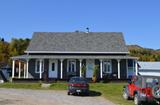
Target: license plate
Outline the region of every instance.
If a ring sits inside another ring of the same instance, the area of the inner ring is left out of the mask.
[[[76,90],[76,92],[81,92],[81,90]]]

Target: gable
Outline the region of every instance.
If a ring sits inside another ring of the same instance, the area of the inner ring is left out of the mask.
[[[58,53],[56,52],[63,53],[67,52],[80,53],[90,53],[94,52],[105,53],[128,53],[128,50],[125,44],[125,42],[122,33],[118,32],[91,32],[87,33],[83,32],[35,32],[33,35],[32,39],[26,51],[27,52],[29,53],[34,52],[38,52],[40,53],[45,52],[49,52]]]

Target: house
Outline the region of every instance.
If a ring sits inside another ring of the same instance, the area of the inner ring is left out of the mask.
[[[6,82],[9,81],[11,73],[11,67],[8,65],[1,67],[0,70],[0,80],[2,80]]]
[[[123,35],[121,32],[80,32],[35,32],[29,45],[25,52],[25,55],[16,56],[12,57],[13,62],[12,63],[12,78],[23,78],[27,79],[31,78],[36,79],[42,79],[46,80],[51,79],[67,79],[71,76],[82,76],[81,68],[84,66],[86,67],[85,76],[87,78],[92,78],[93,74],[93,70],[95,65],[99,65],[99,73],[97,74],[99,79],[103,79],[105,75],[110,75],[114,74],[114,77],[118,79],[124,79],[128,78],[136,73],[137,75],[137,58],[129,56],[129,52],[125,43]]]
[[[144,75],[155,76],[160,76],[160,62],[138,62],[139,68],[138,67],[138,72],[140,75]]]

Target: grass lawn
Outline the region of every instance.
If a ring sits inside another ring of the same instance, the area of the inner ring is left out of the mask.
[[[121,105],[134,105],[132,100],[128,101],[124,100],[122,97],[122,93],[123,85],[124,87],[125,83],[91,83],[90,86],[90,90],[97,92],[100,92],[102,96],[103,96],[109,100],[110,100],[115,103]],[[45,88],[41,88],[41,83],[3,83],[5,84],[0,84],[0,88],[16,88],[31,89],[43,89]],[[46,89],[61,90],[66,90],[67,88],[67,83],[54,83],[48,88]]]
[[[102,93],[102,97],[103,96],[109,100],[110,100],[115,103],[119,105],[134,105],[133,100],[129,100],[128,102],[128,100],[124,100],[122,96],[122,92],[123,86],[126,84],[124,83],[104,83],[106,84],[102,83],[97,83],[93,84],[90,84],[90,89],[96,91],[98,91]]]
[[[4,84],[0,84],[0,88],[10,88],[23,89],[41,89],[41,84],[39,83],[2,83]]]

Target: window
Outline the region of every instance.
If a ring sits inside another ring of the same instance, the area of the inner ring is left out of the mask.
[[[136,78],[138,79],[133,83],[137,86],[140,87],[142,87],[142,78],[138,77],[140,78]]]
[[[55,71],[55,63],[52,63],[52,71]]]
[[[109,60],[105,61],[103,61],[103,72],[106,73],[111,73],[112,72],[111,67],[111,61]]]
[[[35,73],[40,73],[40,60],[36,60],[35,65]],[[44,61],[42,59],[42,74],[44,71]]]
[[[68,72],[76,72],[76,60],[69,60],[68,63]]]
[[[128,60],[128,67],[134,67],[134,61],[132,60]]]

